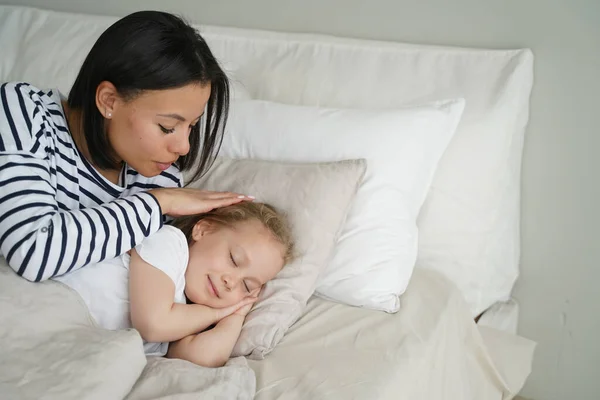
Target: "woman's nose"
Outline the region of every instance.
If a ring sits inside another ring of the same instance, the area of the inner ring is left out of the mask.
[[[189,140],[189,132],[177,132],[172,135],[173,136],[168,150],[172,153],[178,154],[180,156],[186,155],[189,151],[190,147]]]

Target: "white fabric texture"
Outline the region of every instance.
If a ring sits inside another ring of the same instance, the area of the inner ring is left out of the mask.
[[[517,333],[517,328],[519,317],[519,305],[516,300],[512,298],[505,302],[498,302],[488,309],[479,318],[477,322],[478,326],[485,326],[516,335]]]
[[[535,343],[525,339],[485,327],[478,329],[470,315],[469,309],[457,288],[435,271],[416,270],[403,299],[403,308],[396,314],[375,313],[369,310],[333,303],[314,297],[308,302],[306,314],[293,326],[277,348],[265,360],[248,362],[257,377],[257,400],[286,399],[467,400],[510,399],[520,391],[530,371]]]
[[[130,258],[127,253],[120,257],[102,262],[89,265],[78,270],[53,279],[68,286],[77,292],[83,300],[96,324],[103,328],[115,330],[132,328],[129,305],[129,266]],[[189,253],[186,238],[180,230],[171,226],[165,225],[158,231],[144,240],[135,249],[143,260],[166,274],[174,283],[175,287],[174,302],[186,304],[185,292],[185,273],[187,266]],[[168,343],[158,343],[144,342],[144,350],[147,355],[165,355],[168,348]]]
[[[497,301],[508,299],[519,270],[520,240],[519,233],[520,171],[524,132],[528,120],[529,100],[533,79],[533,56],[530,50],[477,50],[336,38],[318,35],[288,34],[207,26],[200,26],[200,30],[219,60],[252,98],[284,103],[336,108],[371,109],[386,109],[447,98],[465,98],[467,106],[456,134],[440,162],[426,201],[420,213],[418,266],[436,270],[450,278],[461,289],[475,316]],[[52,12],[6,6],[0,6],[0,81],[27,80],[39,87],[56,87],[67,93],[85,56],[97,38],[117,18]]]
[[[36,400],[41,399],[79,400],[83,398],[91,400],[126,399],[136,400],[165,398],[176,399],[218,398],[248,400],[253,399],[255,391],[255,376],[244,358],[231,359],[224,368],[204,368],[185,361],[152,357],[147,362],[139,334],[134,330],[106,330],[97,326],[78,294],[66,286],[51,280],[40,283],[31,283],[17,276],[0,256],[0,336],[9,344],[0,354],[0,399]]]
[[[238,355],[248,355],[253,358],[260,359],[270,352],[281,339],[289,327],[301,317],[307,300],[314,292],[317,279],[329,260],[348,210],[365,172],[365,163],[362,159],[327,163],[280,163],[248,159],[236,160],[221,157],[217,159],[207,174],[200,180],[188,186],[210,190],[233,191],[255,196],[257,201],[266,202],[286,213],[290,224],[298,258],[284,267],[278,275],[264,286],[258,302],[247,316],[233,354]]]
[[[531,341],[486,327],[477,328],[461,295],[455,286],[435,272],[417,270],[404,297],[404,308],[393,315],[348,306],[313,297],[303,318],[293,326],[279,346],[265,360],[249,361],[251,370],[243,357],[230,360],[224,368],[203,368],[184,361],[150,357],[146,363],[138,332],[131,330],[110,331],[96,327],[78,295],[67,287],[52,281],[35,284],[18,277],[0,257],[0,336],[9,343],[0,354],[0,397],[10,399],[77,399],[123,399],[135,400],[164,398],[175,399],[209,398],[270,400],[275,399],[394,399],[453,400],[510,399],[519,391],[529,373],[534,345]]]
[[[396,312],[400,305],[399,297],[407,286],[415,264],[418,241],[417,217],[430,185],[437,164],[453,135],[464,107],[463,100],[448,100],[421,106],[386,111],[329,109],[289,105],[260,101],[239,101],[232,104],[227,131],[222,145],[221,154],[233,157],[304,162],[317,162],[360,158],[368,161],[364,183],[359,187],[332,257],[319,278],[317,293],[322,296],[351,305]],[[309,185],[302,190],[312,190]]]

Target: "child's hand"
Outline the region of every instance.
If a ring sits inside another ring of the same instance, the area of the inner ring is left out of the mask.
[[[216,320],[219,321],[226,317],[231,316],[229,315],[235,314],[245,316],[250,310],[257,299],[256,297],[247,297],[235,305],[219,309],[215,309],[216,313]],[[238,311],[247,309],[244,314],[240,314]]]
[[[253,299],[252,303],[243,306],[238,309],[234,314],[239,315],[245,317],[251,310],[253,306],[258,299],[259,296],[262,291],[262,287],[252,292],[250,299]]]
[[[235,315],[239,315],[244,317],[249,313],[252,308],[254,304],[254,302],[251,303],[246,305],[240,308],[236,311],[234,313]]]

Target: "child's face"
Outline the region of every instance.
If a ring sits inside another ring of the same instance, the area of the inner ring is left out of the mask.
[[[233,228],[201,220],[193,229],[188,266],[186,273],[186,296],[194,303],[217,308],[227,307],[237,303],[246,297],[258,295],[262,285],[273,278],[283,268],[283,247],[259,221],[251,220],[235,224]]]

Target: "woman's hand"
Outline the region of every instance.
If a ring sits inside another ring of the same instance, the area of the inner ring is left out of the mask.
[[[161,207],[163,213],[175,217],[198,214],[208,212],[214,209],[229,206],[244,201],[250,201],[254,200],[254,196],[247,196],[231,192],[217,192],[188,188],[160,188],[147,191],[156,198]]]

